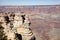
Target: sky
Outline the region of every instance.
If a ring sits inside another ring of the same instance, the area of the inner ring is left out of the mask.
[[[0,0],[0,5],[60,5],[60,0]]]

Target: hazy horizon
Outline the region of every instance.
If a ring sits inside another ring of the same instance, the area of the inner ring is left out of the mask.
[[[60,5],[60,0],[0,0],[0,6],[3,5]]]

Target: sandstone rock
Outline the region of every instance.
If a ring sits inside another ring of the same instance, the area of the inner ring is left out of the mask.
[[[14,32],[10,31],[6,33],[7,39],[10,40],[16,40],[16,37]]]
[[[4,17],[2,16],[0,16],[0,40],[7,40],[6,34],[5,36],[6,30],[5,31],[6,28],[6,22]]]
[[[29,23],[30,23],[28,15],[24,15],[19,13],[14,13],[16,14],[3,14],[6,16],[1,16],[0,14],[0,23],[3,23],[1,24],[0,25],[4,28],[4,32],[7,37],[7,40],[19,40],[21,39],[17,37],[19,36],[16,36],[16,33],[22,36],[22,39],[20,40],[36,40],[34,39],[35,37],[32,32],[32,30],[28,27],[30,26]],[[8,19],[8,20],[7,21],[7,19]]]

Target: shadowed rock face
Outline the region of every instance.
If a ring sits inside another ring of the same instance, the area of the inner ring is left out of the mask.
[[[53,6],[27,6],[29,7],[25,6],[21,6],[19,7],[15,6],[11,7],[12,6],[8,7],[10,6],[6,7],[7,6],[0,8],[0,10],[3,12],[21,12],[23,14],[24,13],[28,15],[29,15],[31,23],[30,27],[35,35],[37,39],[38,40],[60,40],[60,34],[59,36],[60,32],[60,29],[59,31],[60,27],[60,5],[56,6],[57,5]]]

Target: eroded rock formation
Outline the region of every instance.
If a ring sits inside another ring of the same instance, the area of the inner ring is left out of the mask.
[[[29,28],[30,24],[29,18],[28,15],[17,13],[12,13],[14,14],[10,13],[7,14],[7,13],[2,14],[4,13],[0,13],[0,26],[5,30],[1,30],[4,31],[2,33],[5,33],[1,35],[4,35],[2,36],[7,38],[6,39],[7,40],[35,40],[35,36],[33,34],[31,29]],[[4,40],[5,40],[4,38],[3,39]],[[1,39],[2,40],[2,37]],[[0,33],[1,33],[1,32],[0,32]]]

